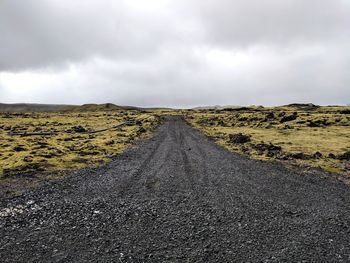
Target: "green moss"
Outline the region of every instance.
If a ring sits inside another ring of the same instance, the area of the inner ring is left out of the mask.
[[[311,156],[317,152],[321,153],[321,157],[304,160],[293,159],[292,162],[308,165],[321,168],[330,172],[343,173],[347,174],[350,172],[343,168],[343,161],[328,157],[330,154],[339,155],[350,149],[350,118],[349,114],[343,114],[340,112],[350,107],[322,107],[312,110],[303,110],[293,107],[270,107],[266,108],[240,111],[211,110],[191,111],[185,111],[186,119],[190,122],[192,126],[199,129],[209,136],[213,138],[221,145],[233,151],[249,154],[252,158],[268,160],[277,158],[274,156],[269,156],[257,152],[254,148],[254,144],[265,143],[271,143],[275,145],[280,146],[284,154],[301,153]],[[251,135],[251,142],[243,145],[235,144],[229,142],[229,134],[241,133]],[[291,116],[289,115],[296,114],[296,118],[286,122],[282,121],[283,116]]]
[[[109,160],[111,156],[118,154],[131,144],[134,139],[148,136],[151,132],[155,123],[158,121],[153,113],[142,113],[138,111],[129,111],[122,110],[118,111],[98,112],[88,112],[76,113],[72,112],[62,113],[9,114],[0,114],[0,175],[11,175],[11,171],[19,170],[25,172],[37,166],[45,170],[50,171],[82,168],[82,167],[100,164]],[[126,120],[135,120],[137,124],[109,130],[103,132],[91,134],[77,133],[69,133],[75,126],[80,126],[87,130],[97,130],[114,126]],[[16,132],[43,132],[58,131],[58,135],[42,136],[17,136],[9,135],[9,131]],[[13,150],[16,146],[20,146],[25,150],[17,151]],[[144,128],[145,132],[139,133],[140,126]],[[114,143],[107,143],[113,139]]]

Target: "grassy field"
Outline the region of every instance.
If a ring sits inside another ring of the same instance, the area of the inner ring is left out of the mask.
[[[191,125],[200,130],[223,146],[230,150],[242,153],[251,156],[252,158],[268,160],[275,159],[299,165],[317,167],[329,171],[349,175],[350,167],[349,163],[350,153],[350,107],[319,107],[311,105],[294,105],[290,106],[269,108],[261,107],[190,110],[184,112],[187,120]]]
[[[58,171],[81,168],[87,166],[92,166],[107,162],[112,156],[121,152],[136,139],[148,136],[158,122],[158,118],[152,113],[134,110],[115,110],[111,111],[70,112],[34,113],[0,113],[0,177],[7,178],[17,175],[31,175],[39,172]],[[99,130],[109,129],[104,131]]]
[[[311,105],[299,105],[269,108],[265,107],[253,107],[213,109],[183,110],[157,109],[150,111],[127,109],[119,109],[106,104],[97,109],[95,105],[86,105],[73,110],[57,112],[15,113],[0,113],[0,178],[10,178],[16,175],[32,175],[42,172],[62,171],[98,165],[106,162],[129,146],[134,140],[147,137],[159,122],[159,115],[178,115],[183,114],[189,123],[228,149],[248,155],[254,158],[268,160],[279,160],[300,165],[318,167],[330,172],[349,174],[350,138],[350,107],[318,107]]]

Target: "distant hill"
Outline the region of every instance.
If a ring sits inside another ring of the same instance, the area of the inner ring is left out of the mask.
[[[200,106],[192,108],[192,109],[197,110],[209,110],[218,109],[216,110],[227,108],[235,108],[240,107],[242,106],[232,105],[215,105],[213,106]]]
[[[69,107],[67,109],[63,109],[63,111],[83,112],[92,111],[104,111],[123,110],[139,110],[139,108],[131,106],[121,106],[110,103],[107,103],[103,104],[85,104],[77,106]]]
[[[315,110],[319,108],[321,106],[317,105],[316,105],[312,103],[291,103],[293,104],[284,105],[284,107],[289,107],[298,109],[303,110]]]
[[[111,103],[99,104],[94,104],[72,105],[67,105],[45,104],[30,104],[24,103],[8,104],[0,103],[0,112],[20,113],[29,112],[77,112],[98,111],[102,111],[125,110],[139,110],[141,109],[136,107],[130,106],[119,106]]]
[[[237,110],[252,109],[259,109],[264,107],[262,106],[252,105],[248,106],[230,105],[217,105],[213,106],[201,106],[193,108],[191,109],[196,110],[226,110],[230,109],[233,110]]]
[[[198,110],[205,110],[216,109],[220,110],[223,109],[242,110],[249,108],[252,109],[259,109],[263,108],[263,106],[257,105],[244,106],[244,107],[236,105],[216,105],[214,106],[202,106],[193,108],[191,109]],[[277,107],[285,107],[296,108],[306,110],[313,110],[318,108],[321,106],[310,103],[293,103],[291,104],[279,106],[274,106]]]
[[[46,104],[40,104],[20,103],[10,104],[0,103],[0,112],[15,112],[19,113],[28,112],[51,112],[60,111],[65,109],[66,110],[75,106],[70,105],[66,105]]]

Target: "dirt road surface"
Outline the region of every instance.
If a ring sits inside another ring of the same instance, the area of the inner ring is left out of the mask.
[[[151,139],[141,142],[117,157],[108,165],[98,168],[82,170],[59,182],[49,183],[15,198],[2,200],[0,204],[0,262],[6,262],[350,262],[350,188],[334,179],[321,175],[310,175],[289,171],[278,163],[257,161],[229,152],[218,146],[190,127],[179,117],[169,117],[165,123],[159,127]]]

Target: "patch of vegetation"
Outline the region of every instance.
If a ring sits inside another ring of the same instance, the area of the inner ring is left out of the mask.
[[[187,121],[223,146],[230,150],[242,153],[257,159],[269,160],[274,159],[291,162],[300,165],[307,165],[320,168],[330,172],[349,174],[350,170],[349,158],[350,152],[350,107],[322,107],[309,104],[294,104],[280,107],[243,107],[216,109],[188,110],[184,112]]]
[[[158,122],[158,118],[154,113],[135,110],[117,110],[113,108],[115,110],[103,111],[65,112],[45,113],[40,112],[34,113],[0,113],[0,177],[4,178],[16,175],[32,175],[40,171],[50,171],[76,169],[88,166],[92,166],[107,162],[113,156],[119,153],[131,144],[134,140],[148,136]]]

